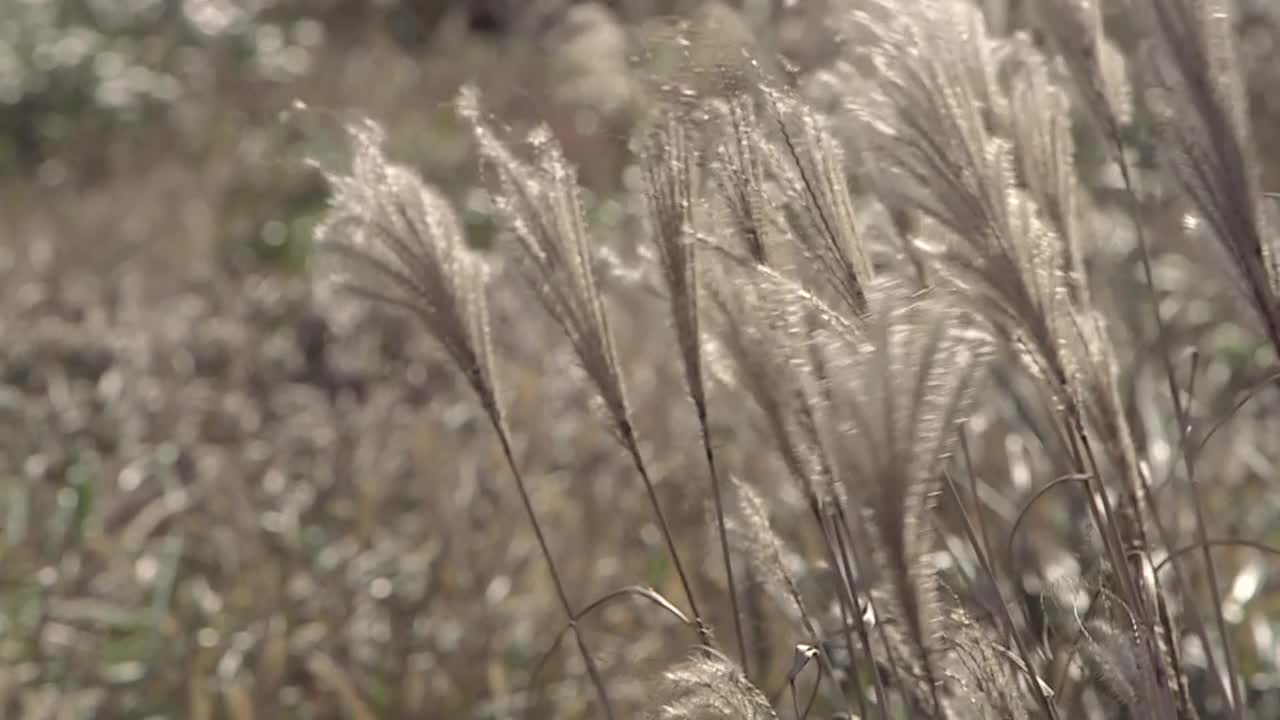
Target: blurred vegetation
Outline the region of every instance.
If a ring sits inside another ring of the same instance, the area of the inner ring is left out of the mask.
[[[304,160],[330,149],[351,109],[401,105],[418,138],[406,141],[416,156],[447,173],[463,160],[448,121],[432,103],[444,99],[460,80],[495,62],[501,41],[476,38],[467,31],[472,24],[486,25],[463,3],[370,3],[345,0],[136,0],[8,0],[0,33],[0,169],[9,234],[54,239],[80,234],[64,226],[80,219],[49,217],[73,196],[87,207],[82,227],[95,227],[100,246],[131,257],[184,262],[194,259],[300,266],[310,232],[307,220],[321,204],[316,177]],[[443,44],[467,48],[457,63],[427,64],[424,55]],[[290,112],[295,101],[313,102],[324,109],[309,124]],[[147,194],[147,202],[126,201],[127,194],[169,193],[169,201]],[[140,213],[124,228],[123,202]],[[176,257],[165,257],[166,233]]]
[[[29,237],[75,237],[91,226],[104,249],[155,262],[212,255],[222,262],[299,266],[306,254],[309,220],[322,202],[316,175],[304,161],[338,152],[341,126],[361,115],[378,116],[392,131],[393,149],[457,192],[464,193],[475,172],[448,102],[464,79],[477,82],[513,125],[548,122],[562,135],[579,137],[568,149],[591,187],[617,189],[627,129],[636,116],[638,97],[626,76],[634,41],[618,22],[699,3],[620,3],[617,11],[591,3],[433,0],[366,2],[350,0],[6,0],[6,21],[0,28],[0,194],[9,235]],[[73,197],[83,206],[76,219],[48,216]],[[122,202],[135,210],[130,221],[116,211]],[[125,193],[149,198],[146,203],[125,200]]]
[[[568,9],[568,3],[310,0],[4,0],[0,28],[0,589],[0,718],[480,717],[496,714],[550,641],[541,622],[547,589],[536,566],[530,573],[526,529],[509,523],[516,508],[487,472],[493,448],[472,436],[477,420],[434,355],[399,319],[364,311],[333,324],[329,307],[312,299],[305,273],[312,226],[325,201],[320,176],[308,162],[341,162],[344,123],[368,114],[391,129],[392,149],[453,193],[477,243],[490,231],[483,201],[471,190],[476,173],[450,101],[462,81],[476,82],[513,127],[551,122],[599,196],[592,214],[614,223],[620,211],[606,201],[620,183],[634,100],[625,79],[629,41],[620,24],[677,6]],[[568,423],[524,452],[548,467],[567,468],[608,453]],[[531,366],[524,369],[524,412],[577,404]],[[662,586],[670,574],[655,548],[638,579]],[[638,517],[596,534],[609,538],[641,537]],[[567,492],[564,479],[542,481],[544,501]],[[545,669],[540,683],[553,688],[570,669]],[[546,329],[524,328],[513,335],[534,338]]]
[[[834,44],[821,16],[827,3],[632,1],[601,3],[437,0],[0,0],[0,593],[0,718],[502,718],[529,704],[544,717],[580,716],[587,702],[577,658],[563,650],[531,678],[561,619],[483,419],[436,351],[402,318],[314,295],[306,274],[312,229],[327,199],[313,162],[341,162],[344,122],[369,115],[389,129],[389,155],[413,165],[454,200],[477,245],[493,233],[467,131],[454,115],[451,99],[464,81],[480,86],[487,107],[518,132],[545,121],[579,170],[595,225],[625,234],[635,213],[620,192],[637,182],[626,140],[662,81],[661,16],[678,13],[700,23],[704,66],[732,65],[745,41],[779,52],[795,74],[824,60]],[[511,412],[525,427],[517,449],[525,466],[539,469],[537,496],[580,602],[631,582],[671,589],[674,580],[648,517],[616,510],[644,502],[610,438],[599,432],[564,348],[547,349],[548,323],[498,328],[507,355]],[[1278,431],[1273,402],[1242,414],[1239,443],[1215,449],[1224,487],[1208,504],[1225,528],[1276,545],[1280,519],[1270,459],[1258,452]],[[636,411],[667,475],[699,462],[689,419],[671,398],[679,379],[653,362],[647,325],[619,328],[620,355],[634,360]],[[1279,713],[1278,579],[1256,555],[1232,556],[1246,671]],[[1241,30],[1270,188],[1280,187],[1280,64],[1273,8],[1255,1]],[[669,644],[673,624],[622,604],[592,619],[607,666],[651,676],[683,653]],[[1238,391],[1259,360],[1248,335],[1188,301],[1188,325],[1222,349],[1215,382]],[[683,541],[709,558],[702,487],[677,480],[664,484]],[[1170,288],[1194,296],[1194,263],[1171,258]],[[1133,276],[1131,255],[1109,275],[1121,294]],[[743,447],[736,466],[764,466],[765,448]],[[646,687],[617,684],[618,699],[635,704]],[[1003,22],[1018,26],[1026,3],[1012,2]],[[776,663],[788,664],[791,649],[776,638]]]

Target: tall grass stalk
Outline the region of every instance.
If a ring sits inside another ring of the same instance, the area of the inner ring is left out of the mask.
[[[330,213],[318,232],[321,250],[342,261],[335,279],[345,291],[403,309],[414,315],[447,352],[478,398],[497,437],[527,518],[532,528],[559,602],[571,626],[575,641],[606,718],[616,717],[601,675],[589,650],[514,454],[500,403],[489,331],[489,318],[485,295],[486,267],[465,245],[459,225],[447,203],[410,171],[387,161],[381,149],[382,133],[375,125],[351,128],[354,156],[350,175],[328,174],[333,194]]]
[[[1129,126],[1149,121],[1165,175],[1196,217],[1187,227],[1212,236],[1264,339],[1280,352],[1280,249],[1275,247],[1273,210],[1261,185],[1227,0],[1136,0],[1115,11],[1150,42],[1136,64],[1109,36],[1100,4],[1092,0],[1046,0],[1033,9],[1050,43],[992,33],[981,2],[857,0],[832,12],[844,40],[839,59],[806,86],[770,75],[762,61],[675,70],[700,80],[698,91],[672,82],[636,137],[639,208],[651,254],[636,261],[663,285],[674,353],[661,349],[694,409],[737,657],[720,653],[706,615],[715,594],[697,594],[652,471],[652,451],[637,426],[598,267],[618,238],[588,226],[574,169],[548,128],[537,128],[518,157],[483,118],[475,90],[463,90],[457,107],[472,129],[495,208],[528,286],[563,334],[641,484],[699,636],[691,657],[654,682],[660,718],[775,717],[788,692],[796,718],[822,706],[860,717],[1023,720],[1077,717],[1196,720],[1212,704],[1192,692],[1194,674],[1210,674],[1230,716],[1245,718],[1248,699],[1212,548],[1230,545],[1271,549],[1255,541],[1212,538],[1201,480],[1204,445],[1220,424],[1192,442],[1198,358],[1185,392],[1177,377],[1174,322],[1161,314],[1157,264],[1161,240],[1143,206],[1144,169],[1130,161]],[[605,714],[614,713],[529,499],[496,393],[478,270],[451,249],[460,239],[420,252],[405,233],[458,235],[439,223],[441,201],[378,159],[334,181],[337,213],[325,237],[359,228],[362,240],[333,243],[348,270],[372,275],[356,291],[417,313],[461,368],[488,414]],[[1119,177],[1150,313],[1125,335],[1114,326],[1122,315],[1099,282],[1089,215],[1100,211],[1084,143],[1099,142]],[[1173,416],[1180,468],[1190,484],[1189,508],[1161,507],[1148,464],[1157,454],[1147,411],[1166,407],[1162,396],[1137,409],[1127,384],[1145,378],[1139,355],[1152,342]],[[797,638],[790,669],[779,683],[769,657],[749,652],[745,610],[758,619],[757,591],[777,608],[776,625]],[[722,402],[724,417],[761,432],[760,448],[712,442]],[[1178,561],[1199,552],[1217,633],[1209,633],[1191,573]],[[1061,538],[1030,519],[1069,493]],[[1008,472],[1009,510],[983,493],[994,471]],[[816,666],[812,698],[802,697],[798,677]],[[1203,669],[1184,651],[1189,636],[1204,648]],[[1187,546],[1175,534],[1184,516],[1195,540]],[[677,54],[686,63],[696,48],[687,40]],[[1176,582],[1166,583],[1159,572],[1171,562]]]
[[[547,127],[538,128],[528,138],[537,162],[530,166],[513,155],[483,120],[474,88],[464,88],[458,99],[459,112],[471,123],[481,155],[496,177],[495,202],[503,218],[519,242],[529,285],[552,319],[561,327],[604,406],[614,434],[629,456],[640,478],[703,644],[715,646],[709,627],[706,623],[640,447],[610,325],[596,276],[596,261],[580,201],[576,176]]]

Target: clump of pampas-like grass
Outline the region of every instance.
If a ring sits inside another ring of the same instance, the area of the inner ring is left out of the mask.
[[[1044,0],[1035,13],[1050,43],[991,35],[979,6],[962,0],[860,0],[835,12],[851,43],[826,80],[847,94],[831,113],[819,112],[788,82],[746,59],[716,93],[674,84],[637,135],[641,222],[670,331],[652,358],[677,366],[700,436],[711,524],[733,629],[732,647],[713,631],[710,594],[678,545],[629,393],[611,318],[629,307],[611,304],[599,267],[613,241],[590,226],[574,171],[547,129],[534,130],[522,149],[500,137],[471,88],[461,93],[457,108],[471,128],[497,216],[525,285],[566,339],[643,489],[689,614],[648,588],[631,588],[694,628],[698,646],[653,684],[652,717],[805,717],[816,706],[862,718],[1194,718],[1210,704],[1190,690],[1187,637],[1197,639],[1222,705],[1241,718],[1243,698],[1202,512],[1195,508],[1215,627],[1206,622],[1188,572],[1161,575],[1162,557],[1179,544],[1159,504],[1126,394],[1125,359],[1112,336],[1112,312],[1091,286],[1090,182],[1077,161],[1078,115],[1099,138],[1123,177],[1151,291],[1150,244],[1124,139],[1149,89],[1159,152],[1202,233],[1213,236],[1266,339],[1280,352],[1280,272],[1274,247],[1274,211],[1262,191],[1231,33],[1231,2],[1203,0],[1137,1],[1120,9],[1152,42],[1136,64],[1109,38],[1094,0]],[[382,156],[376,128],[357,126],[353,170],[330,176],[334,207],[320,234],[341,282],[359,295],[409,311],[447,351],[488,412],[540,541],[543,533],[511,450],[489,335],[486,262],[464,247],[458,224],[440,194]],[[968,440],[970,420],[1009,404],[1028,407],[1024,444],[1036,444],[1049,474],[1002,519],[1003,538],[988,525],[995,517]],[[1090,554],[1090,577],[1040,581],[1038,602],[1025,602],[1030,584],[1015,560],[1019,528],[1036,503],[1067,493],[1096,547],[1057,550]],[[543,541],[543,551],[603,713],[613,714],[607,681],[627,668],[599,669],[577,625],[579,618]],[[759,427],[776,464],[733,469],[738,448],[716,441],[716,423]],[[796,649],[788,672],[764,653],[762,594]],[[1184,452],[1188,419],[1177,374],[1166,350],[1164,368]],[[885,209],[895,225],[867,233],[864,218]],[[1196,458],[1183,454],[1188,479]]]

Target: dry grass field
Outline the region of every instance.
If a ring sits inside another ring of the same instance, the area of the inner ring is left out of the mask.
[[[0,0],[0,517],[0,720],[167,719],[617,718],[1256,719],[1280,718],[1280,14],[1271,0],[535,0]]]

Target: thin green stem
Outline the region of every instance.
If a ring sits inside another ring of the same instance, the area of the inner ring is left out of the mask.
[[[690,613],[696,626],[700,640],[703,644],[714,648],[715,644],[711,633],[698,606],[692,586],[679,555],[666,515],[662,508],[649,472],[641,454],[634,431],[629,423],[623,423],[619,429],[621,439],[641,478],[665,543],[690,608]]]
[[[535,533],[536,539],[549,571],[556,593],[573,631],[577,646],[606,718],[613,720],[615,715],[598,666],[588,650],[578,623],[578,617],[573,609],[541,526],[536,514],[521,471],[515,459],[508,434],[499,412],[492,406],[487,412],[501,446],[504,457],[514,480],[525,511]]]
[[[719,474],[711,441],[706,409],[700,405],[698,411],[702,442],[709,473],[718,533],[725,569],[736,640],[738,644],[740,664],[744,675],[750,677],[748,665],[748,648],[744,633],[728,539],[722,492],[723,485]]]

